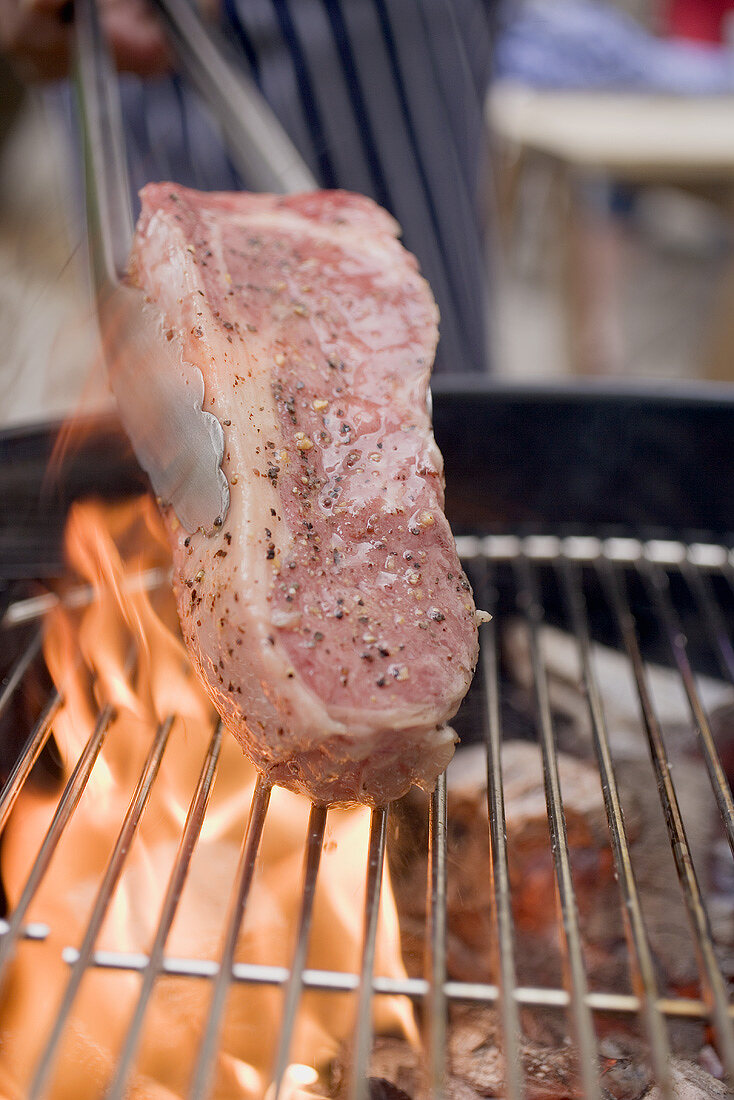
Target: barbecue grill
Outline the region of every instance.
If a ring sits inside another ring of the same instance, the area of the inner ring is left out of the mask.
[[[322,971],[307,967],[312,908],[329,810],[313,806],[304,837],[297,931],[288,968],[236,960],[238,938],[253,882],[261,871],[260,847],[271,790],[260,780],[242,824],[242,844],[217,958],[172,957],[165,947],[214,786],[223,738],[230,736],[214,723],[170,875],[153,942],[146,954],[99,949],[98,936],[165,755],[172,718],[150,730],[150,748],[103,875],[82,940],[62,949],[68,971],[65,992],[37,1065],[29,1067],[30,1097],[45,1095],[81,983],[91,970],[139,975],[138,997],[107,1095],[122,1098],[157,984],[171,975],[207,985],[210,1006],[191,1070],[189,1097],[208,1096],[229,993],[234,985],[278,987],[283,1007],[272,1079],[281,1091],[301,996],[308,990],[322,998],[351,993],[358,1006],[344,1095],[382,1095],[370,1072],[373,1002],[392,993],[410,998],[424,1024],[425,1088],[432,1097],[447,1095],[449,1015],[454,1004],[495,1006],[501,1022],[506,1097],[521,1098],[527,1087],[520,1055],[521,1012],[530,1009],[565,1015],[584,1097],[601,1097],[599,1022],[638,1022],[646,1037],[650,1066],[664,1096],[669,1088],[676,1020],[706,1024],[722,1067],[734,1079],[734,1007],[713,939],[701,869],[694,864],[665,731],[649,686],[650,661],[670,666],[684,694],[724,833],[734,853],[734,802],[718,742],[698,684],[702,671],[734,685],[734,580],[731,434],[734,409],[729,393],[702,390],[667,393],[572,389],[518,390],[461,378],[434,388],[435,433],[446,458],[448,511],[479,605],[495,616],[482,629],[478,678],[456,722],[463,738],[485,744],[490,859],[480,872],[491,880],[496,982],[453,980],[447,974],[447,880],[453,871],[447,849],[447,787],[444,775],[429,798],[425,976],[388,977],[374,968],[378,911],[392,808],[373,810],[364,867],[366,883],[359,972]],[[44,619],[59,596],[38,591],[37,580],[62,574],[60,539],[69,503],[92,493],[115,499],[140,491],[140,474],[108,422],[85,433],[51,482],[43,477],[57,434],[51,426],[4,436],[0,453],[4,490],[0,507],[3,613],[0,629],[5,676],[0,694],[0,719],[21,698],[38,663]],[[586,966],[559,768],[557,716],[551,701],[542,634],[548,623],[564,629],[575,640],[625,927],[631,991],[597,988]],[[518,985],[502,772],[506,685],[501,656],[502,633],[508,620],[519,622],[531,657],[532,693],[531,736],[540,745],[565,977],[559,984]],[[671,994],[654,958],[636,878],[594,650],[598,641],[614,646],[624,658],[638,697],[638,735],[649,746],[649,798],[659,798],[698,960],[698,990]],[[20,900],[1,923],[0,975],[5,976],[20,940],[43,942],[51,929],[26,915],[95,767],[105,758],[105,740],[116,718],[113,706],[103,704],[36,854]],[[62,696],[51,689],[7,768],[0,798],[2,829],[51,736]],[[74,588],[64,598],[77,606],[94,598],[89,588]],[[152,588],[169,582],[159,569],[137,581]]]
[[[604,1080],[601,1033],[610,1020],[641,1031],[647,1042],[646,1059],[663,1096],[672,1096],[671,1055],[678,1051],[678,1023],[688,1020],[710,1031],[714,1063],[734,1081],[734,1009],[710,920],[708,888],[683,813],[676,759],[650,683],[652,665],[668,664],[686,700],[722,835],[734,853],[734,806],[721,746],[700,687],[702,672],[734,685],[734,608],[732,398],[729,391],[546,387],[543,391],[502,388],[483,379],[437,378],[433,388],[435,433],[446,458],[448,513],[478,601],[494,618],[482,627],[478,677],[455,723],[463,739],[484,744],[488,854],[478,873],[491,884],[493,981],[457,979],[450,973],[451,791],[444,775],[425,805],[427,884],[422,972],[399,977],[382,973],[376,961],[383,868],[392,855],[391,823],[403,813],[400,805],[372,811],[366,850],[349,854],[364,862],[365,904],[354,920],[361,929],[359,967],[350,972],[307,966],[324,842],[332,811],[313,805],[305,828],[296,927],[287,966],[238,958],[241,931],[267,860],[262,846],[273,801],[267,783],[258,781],[240,822],[241,847],[215,957],[172,954],[170,938],[221,773],[228,736],[214,717],[146,951],[103,948],[99,938],[172,752],[173,713],[147,730],[147,747],[79,937],[67,943],[34,906],[97,772],[104,767],[119,716],[111,699],[103,699],[64,784],[56,777],[56,810],[28,861],[23,885],[0,924],[0,982],[5,996],[17,954],[61,942],[62,995],[33,1062],[22,1068],[32,1100],[48,1095],[84,984],[94,974],[139,982],[114,1065],[99,1094],[116,1099],[126,1095],[159,988],[173,977],[205,988],[204,1024],[191,1055],[185,1095],[201,1099],[212,1093],[230,996],[237,989],[275,988],[282,1004],[271,1075],[275,1096],[285,1096],[295,1030],[303,997],[352,998],[357,1007],[353,1035],[335,1092],[355,1099],[402,1095],[373,1072],[374,1006],[386,997],[403,996],[411,1002],[423,1028],[422,1076],[411,1085],[411,1095],[452,1096],[452,1014],[458,1006],[487,1006],[497,1014],[504,1065],[501,1095],[519,1100],[531,1084],[520,1052],[529,1009],[562,1019],[579,1082],[568,1091],[591,1098],[611,1094]],[[62,592],[66,607],[81,608],[96,597],[88,586],[57,588],[66,571],[60,546],[70,503],[93,495],[116,501],[146,490],[139,470],[114,422],[77,423],[70,439],[48,424],[0,436],[0,720],[2,724],[0,828],[5,843],[22,795],[41,781],[54,790],[54,724],[64,708],[63,688],[50,686],[42,655],[43,632]],[[544,636],[547,626],[564,629],[578,657],[577,687],[586,705],[627,945],[627,986],[599,984],[589,967],[577,879],[564,809],[559,717],[554,706]],[[514,727],[503,639],[509,625],[521,631],[527,649],[531,686],[522,735],[539,746],[547,811],[547,850],[552,860],[556,920],[563,959],[563,980],[520,979],[510,851],[506,826],[503,744]],[[637,695],[636,736],[648,748],[650,797],[658,798],[699,968],[693,989],[675,989],[656,957],[635,867],[607,704],[596,660],[596,644],[617,647]],[[236,125],[249,113],[226,110],[235,93],[215,57],[192,54],[186,29],[189,7],[159,0],[184,66],[198,80],[242,151],[253,129]],[[131,582],[157,591],[169,584],[167,569],[151,569]],[[257,163],[257,141],[242,157],[245,171]],[[269,174],[254,186],[272,186]]]

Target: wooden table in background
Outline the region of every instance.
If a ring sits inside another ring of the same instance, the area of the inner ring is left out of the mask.
[[[499,182],[501,214],[505,229],[513,223],[519,178],[529,157],[543,157],[551,162],[564,195],[568,250],[572,254],[579,184],[598,178],[638,185],[676,186],[714,200],[731,215],[734,209],[734,97],[679,97],[623,92],[564,92],[535,90],[520,86],[497,83],[488,98],[488,116],[502,167]],[[705,351],[704,376],[734,381],[734,263],[724,282],[721,301],[710,334],[710,348]],[[572,370],[583,371],[575,348],[572,255],[567,255],[564,266]]]

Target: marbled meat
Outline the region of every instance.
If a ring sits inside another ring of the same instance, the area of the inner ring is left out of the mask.
[[[476,609],[443,509],[443,469],[427,410],[428,381],[437,339],[438,309],[413,257],[399,244],[396,221],[367,198],[338,191],[290,196],[199,193],[164,182],[144,188],[129,277],[159,310],[169,338],[180,342],[182,357],[200,368],[205,382],[205,406],[225,427],[224,469],[232,491],[229,513],[217,533],[185,532],[169,509],[167,518],[174,558],[174,583],[184,640],[218,711],[252,760],[273,781],[323,802],[385,803],[415,784],[430,786],[452,757],[455,737],[448,724],[469,686],[477,659]]]

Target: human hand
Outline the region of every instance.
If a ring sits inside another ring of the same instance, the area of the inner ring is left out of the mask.
[[[22,78],[30,81],[59,79],[68,72],[72,48],[73,3],[69,0],[0,0],[0,50],[8,54]],[[145,76],[165,72],[170,66],[170,54],[161,28],[148,0],[98,0],[102,22],[118,68]]]

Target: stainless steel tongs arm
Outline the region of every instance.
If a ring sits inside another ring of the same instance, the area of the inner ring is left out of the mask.
[[[230,488],[222,468],[225,445],[223,426],[204,405],[205,389],[202,370],[182,357],[180,341],[165,338],[161,315],[125,278],[134,232],[117,76],[104,39],[95,0],[76,0],[76,81],[85,163],[87,215],[91,260],[102,339],[110,384],[117,399],[119,413],[139,460],[162,503],[172,506],[185,530],[212,533],[221,528],[229,508]],[[283,193],[316,188],[313,177],[252,81],[226,62],[223,49],[184,0],[154,0],[183,69],[220,122],[231,154],[247,187]]]
[[[117,75],[104,39],[95,0],[75,0],[76,39],[75,86],[78,103],[84,162],[88,227],[93,279],[98,293],[113,286],[124,276],[131,248],[134,230]]]
[[[151,0],[160,15],[181,69],[206,103],[222,129],[230,154],[248,190],[281,193],[294,193],[316,189],[318,185],[312,174],[252,79],[228,61],[228,45],[216,28],[203,23],[194,6],[185,0]]]

